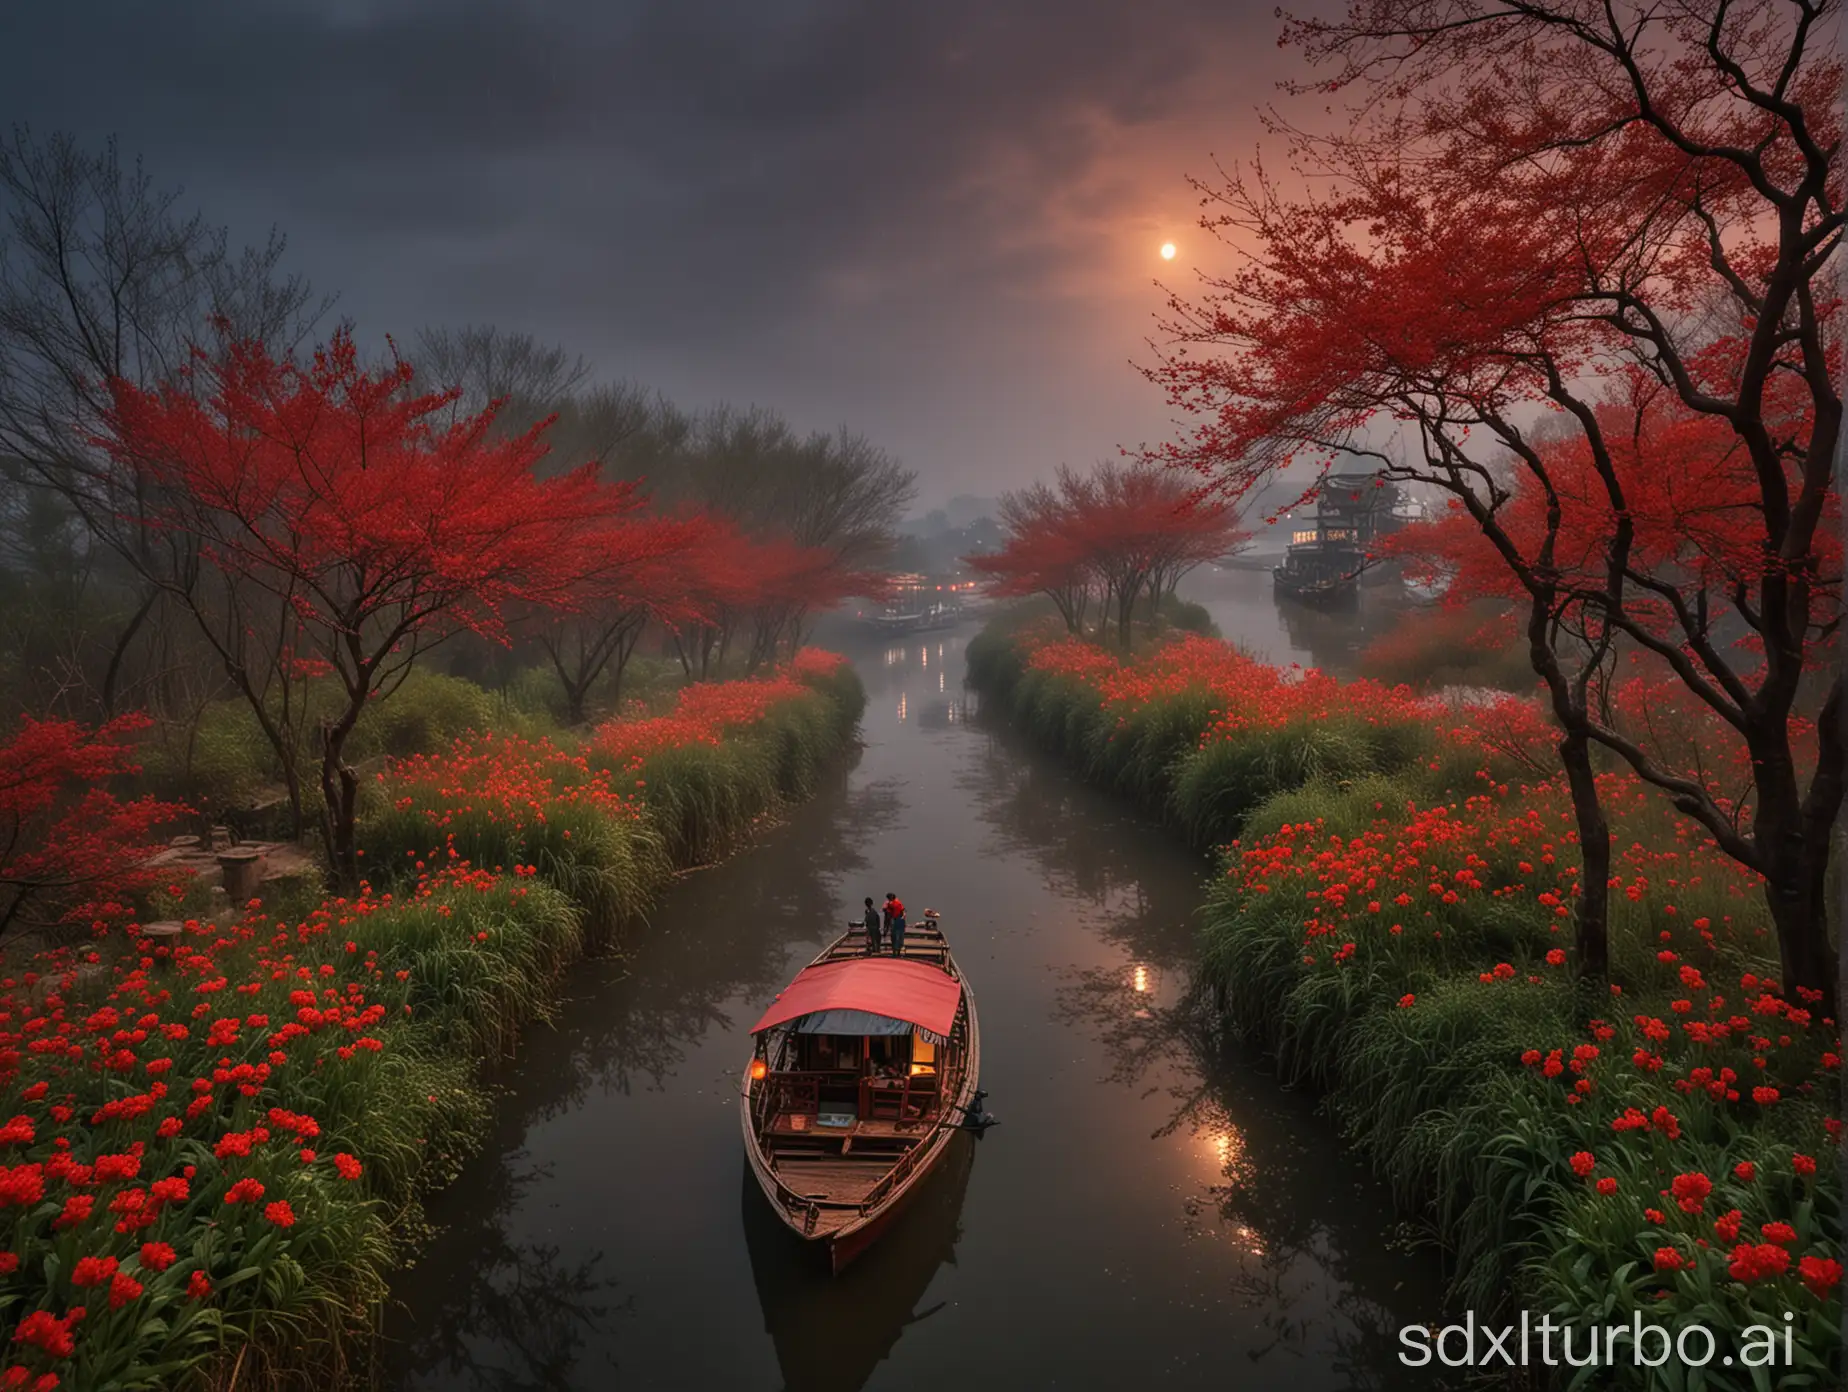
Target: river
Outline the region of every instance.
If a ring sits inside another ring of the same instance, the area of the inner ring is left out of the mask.
[[[552,1025],[534,1028],[495,1077],[505,1094],[484,1150],[428,1208],[441,1232],[394,1288],[376,1380],[383,1387],[427,1389],[986,1389],[1229,1388],[1300,1391],[1407,1386],[1396,1330],[1440,1315],[1436,1264],[1402,1248],[1388,1198],[1305,1096],[1279,1088],[1256,1055],[1217,1038],[1186,1005],[1193,919],[1207,865],[1143,819],[982,722],[961,685],[968,627],[850,651],[870,691],[862,754],[815,798],[730,861],[679,880],[625,960],[584,963]],[[863,899],[893,890],[917,910],[936,907],[980,1002],[987,1106],[1002,1122],[979,1141],[963,1136],[924,1194],[877,1246],[838,1280],[813,1269],[748,1179],[738,1129],[737,1082],[755,1015]],[[1261,574],[1226,572],[1192,587],[1230,636],[1275,661],[1327,660],[1276,623]]]

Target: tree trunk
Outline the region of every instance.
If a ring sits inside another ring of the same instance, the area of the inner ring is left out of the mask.
[[[1127,582],[1120,587],[1118,597],[1118,614],[1119,642],[1122,650],[1126,655],[1131,651],[1133,643],[1133,614],[1136,601],[1140,594],[1141,586],[1139,582],[1132,584]]]
[[[323,802],[321,821],[323,840],[336,890],[350,896],[358,893],[361,879],[357,842],[357,794],[359,783],[356,771],[344,763],[344,746],[362,711],[367,687],[356,697],[350,697],[348,708],[337,721],[323,727],[323,749],[320,780]]]
[[[1577,972],[1581,980],[1601,984],[1609,978],[1608,933],[1609,880],[1612,860],[1610,831],[1598,796],[1588,740],[1583,730],[1573,730],[1562,738],[1557,749],[1566,772],[1576,820],[1582,865],[1576,915]]]
[[[1836,962],[1828,937],[1828,889],[1832,823],[1807,827],[1803,816],[1792,817],[1787,806],[1762,804],[1754,821],[1754,839],[1761,849],[1767,906],[1776,932],[1785,994],[1795,1003],[1833,1018],[1837,1001]]]
[[[128,651],[161,594],[157,588],[151,590],[141,601],[116,638],[101,686],[100,699],[105,720],[116,715],[117,689]]]

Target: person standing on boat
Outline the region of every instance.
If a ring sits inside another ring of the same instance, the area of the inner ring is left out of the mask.
[[[867,941],[866,955],[878,955],[881,950],[881,935],[882,917],[871,896],[864,900],[865,907],[863,924]]]
[[[888,892],[884,908],[885,927],[890,938],[892,955],[902,957],[906,927],[905,910],[903,903],[892,893]]]

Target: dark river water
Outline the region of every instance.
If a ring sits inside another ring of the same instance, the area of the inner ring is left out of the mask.
[[[862,753],[822,793],[733,859],[674,885],[627,959],[584,964],[553,1026],[534,1029],[496,1077],[506,1091],[484,1151],[429,1208],[442,1233],[394,1289],[378,1382],[387,1387],[511,1389],[914,1389],[1162,1388],[1337,1389],[1434,1385],[1397,1364],[1398,1328],[1440,1316],[1435,1264],[1399,1249],[1390,1202],[1307,1097],[1280,1089],[1257,1056],[1216,1038],[1187,1003],[1194,918],[1208,866],[1142,819],[982,722],[961,682],[968,627],[850,650],[870,692]],[[893,890],[915,908],[936,907],[980,1003],[987,1106],[1003,1123],[979,1141],[961,1136],[927,1190],[870,1252],[838,1279],[816,1269],[749,1180],[738,1130],[737,1085],[755,1015],[864,897]],[[1262,575],[1248,571],[1194,586],[1228,635],[1276,661],[1331,661],[1284,629]]]

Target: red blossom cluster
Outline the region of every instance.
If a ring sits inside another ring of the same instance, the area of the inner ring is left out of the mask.
[[[1386,687],[1370,681],[1342,683],[1317,670],[1283,669],[1252,659],[1222,640],[1186,634],[1129,660],[1076,638],[1029,644],[1028,669],[1065,677],[1095,689],[1101,706],[1122,722],[1153,703],[1188,693],[1207,693],[1214,702],[1213,718],[1202,743],[1254,729],[1276,729],[1298,720],[1319,721],[1338,714],[1376,724],[1430,722],[1449,713],[1440,702],[1419,699],[1406,687]]]
[[[0,932],[26,924],[78,923],[100,928],[125,922],[135,895],[173,876],[146,864],[159,845],[156,829],[185,815],[186,808],[147,797],[124,801],[107,790],[110,779],[136,771],[133,738],[151,723],[142,715],[119,717],[94,731],[64,720],[23,720],[10,739],[0,742]]]
[[[357,927],[379,911],[495,890],[495,877],[462,866],[426,879],[407,901],[371,893],[330,900],[299,923],[277,922],[254,910],[226,927],[191,921],[171,943],[128,935],[125,953],[106,959],[99,947],[47,949],[0,977],[0,1189],[0,1276],[30,1279],[11,1337],[22,1363],[0,1374],[0,1386],[55,1386],[58,1365],[78,1352],[86,1318],[134,1307],[135,1322],[97,1324],[94,1338],[158,1338],[187,1302],[212,1299],[215,1279],[237,1271],[263,1233],[273,1237],[250,1262],[282,1260],[290,1232],[364,1174],[363,1163],[344,1147],[325,1163],[301,1143],[325,1135],[329,1123],[294,1099],[333,1095],[372,1068],[410,1007],[406,970],[386,970],[377,949],[359,951]],[[45,1281],[46,1258],[55,1254],[67,1274]],[[197,1258],[199,1234],[214,1231],[208,1258]],[[355,1118],[345,1117],[336,1134],[352,1134]]]
[[[678,692],[672,712],[657,717],[611,721],[597,728],[590,747],[600,757],[636,770],[649,755],[664,749],[700,744],[717,746],[726,732],[758,723],[772,707],[809,694],[808,680],[835,672],[844,660],[836,654],[803,648],[789,665],[758,679],[690,684]]]

